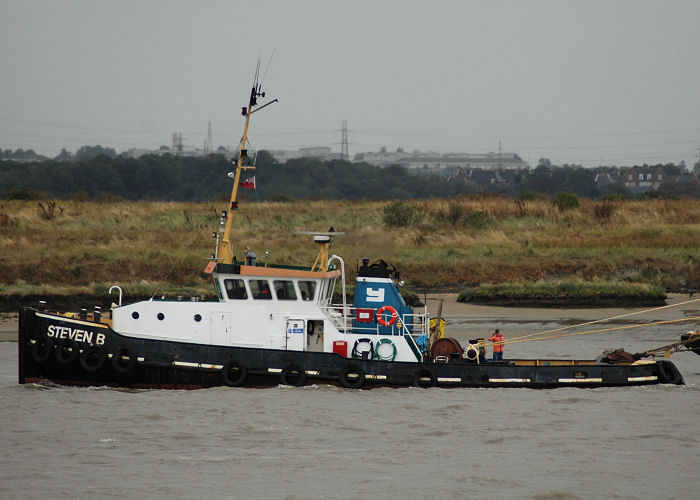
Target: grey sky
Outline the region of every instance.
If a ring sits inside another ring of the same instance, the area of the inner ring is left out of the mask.
[[[499,138],[506,152],[516,152],[533,165],[543,156],[557,163],[633,165],[644,163],[696,161],[700,146],[700,3],[696,1],[327,1],[138,1],[0,0],[0,148],[32,148],[49,156],[87,144],[114,147],[117,151],[170,144],[172,132],[181,131],[186,144],[201,147],[211,120],[215,146],[237,144],[242,130],[241,106],[245,106],[258,58],[264,70],[275,50],[262,87],[281,101],[256,115],[250,132],[253,147],[269,149],[330,146],[339,151],[341,120],[348,121],[351,154],[380,147],[478,153],[497,150]]]

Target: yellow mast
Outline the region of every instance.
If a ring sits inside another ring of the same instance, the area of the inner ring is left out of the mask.
[[[237,199],[240,179],[243,170],[255,170],[255,165],[244,165],[244,159],[248,157],[246,148],[248,129],[251,115],[269,105],[277,101],[277,98],[258,108],[253,109],[257,104],[257,97],[265,97],[265,93],[261,91],[261,86],[258,82],[259,62],[254,84],[252,88],[248,107],[242,107],[242,115],[245,116],[245,122],[244,129],[239,148],[238,161],[235,163],[236,167],[233,177],[234,181],[230,200],[229,209],[226,219],[224,232],[219,243],[217,254],[216,262],[227,264],[233,264],[234,258],[232,246],[230,239],[232,223],[234,218],[234,214],[238,207],[238,203]]]

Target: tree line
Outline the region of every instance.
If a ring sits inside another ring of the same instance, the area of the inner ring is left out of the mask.
[[[312,158],[302,158],[280,163],[263,150],[257,156],[257,170],[244,172],[244,178],[255,174],[256,191],[240,190],[241,194],[249,199],[282,201],[294,199],[324,198],[333,199],[401,199],[462,196],[486,191],[496,194],[517,197],[530,196],[538,194],[551,196],[563,192],[570,192],[582,197],[595,198],[611,195],[625,196],[629,194],[622,185],[598,189],[594,179],[599,171],[609,172],[615,168],[590,169],[574,166],[557,166],[544,159],[531,171],[519,171],[509,184],[478,186],[463,177],[421,173],[399,166],[378,167],[364,163],[353,163],[341,160],[323,161]],[[225,198],[230,195],[232,182],[226,175],[234,168],[230,160],[220,154],[197,157],[175,156],[168,154],[127,158],[102,151],[97,156],[86,154],[96,150],[86,147],[69,160],[23,161],[3,160],[0,164],[0,193],[7,199],[42,197],[90,199],[201,201]],[[700,186],[680,192],[671,185],[665,191],[663,187],[655,195],[700,197]],[[664,164],[663,168],[676,172],[680,167]]]

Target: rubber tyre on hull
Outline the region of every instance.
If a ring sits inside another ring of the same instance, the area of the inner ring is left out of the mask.
[[[98,346],[91,346],[80,352],[79,361],[80,366],[86,373],[92,373],[98,371],[104,364],[107,357],[105,350]]]
[[[436,381],[435,377],[428,369],[422,369],[417,371],[413,379],[413,386],[423,388],[429,388],[435,385]],[[430,380],[422,380],[426,378]]]
[[[365,375],[364,371],[361,367],[354,365],[349,365],[340,373],[339,378],[340,383],[342,387],[352,389],[358,389],[362,387],[365,381]],[[351,377],[351,374],[356,374],[356,377]]]
[[[74,340],[66,339],[62,339],[57,343],[54,357],[57,363],[61,365],[67,365],[73,362],[79,356],[79,346]]]
[[[284,368],[280,374],[280,383],[284,385],[299,387],[304,385],[307,377],[306,372],[302,368],[297,365],[293,364],[289,364]]]
[[[54,344],[52,339],[45,336],[35,341],[31,348],[33,360],[37,363],[43,363],[47,361],[50,357],[54,348]]]
[[[113,355],[111,361],[113,369],[118,373],[122,374],[126,374],[132,371],[136,363],[136,358],[126,347],[122,347]],[[127,358],[126,361],[121,358]]]
[[[222,379],[225,385],[232,387],[239,387],[243,385],[247,379],[248,371],[246,367],[242,364],[234,361],[228,361],[223,365],[221,373]]]

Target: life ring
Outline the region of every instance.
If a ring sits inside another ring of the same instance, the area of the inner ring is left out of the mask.
[[[396,358],[397,352],[397,346],[393,343],[391,339],[385,338],[378,341],[375,345],[375,358],[382,361],[392,361]],[[380,348],[386,344],[390,345],[393,351],[391,355],[389,356],[384,355],[380,354]]]
[[[54,345],[52,339],[44,336],[34,342],[32,346],[32,356],[35,362],[39,363],[43,363],[47,361],[51,355]]]
[[[306,381],[306,371],[294,363],[290,363],[284,368],[280,374],[280,381],[283,385],[287,385],[297,387],[303,386]]]
[[[398,312],[393,306],[389,305],[385,305],[377,310],[376,315],[376,319],[379,324],[386,327],[393,325],[397,321],[398,317]],[[385,320],[383,316],[381,315],[388,311],[391,315],[391,319],[389,321]]]
[[[98,371],[103,366],[107,356],[105,350],[98,346],[91,346],[81,351],[79,358],[79,363],[81,367],[85,372],[92,373]]]
[[[355,341],[353,348],[351,352],[351,357],[358,359],[373,359],[375,350],[371,339],[367,338],[361,338]],[[369,350],[365,350],[359,351],[357,347],[362,344],[369,344]]]
[[[425,369],[419,369],[416,373],[413,379],[413,386],[423,388],[429,388],[435,385],[436,379],[434,375],[429,370]]]
[[[244,384],[247,378],[248,372],[247,368],[242,364],[231,360],[223,364],[221,375],[225,385],[233,387],[239,387]]]
[[[363,386],[365,379],[365,375],[364,371],[361,367],[354,365],[349,365],[339,374],[339,380],[342,387],[352,389],[358,389]]]
[[[674,364],[668,361],[663,360],[658,363],[658,376],[661,383],[667,383],[677,385],[683,385],[683,377],[677,369]]]
[[[136,358],[126,347],[122,347],[118,349],[117,354],[113,354],[111,362],[113,367],[115,371],[121,374],[126,374],[130,372],[134,367],[136,362]]]
[[[67,365],[73,362],[79,354],[79,348],[76,341],[69,339],[61,339],[57,344],[54,356],[57,363],[61,365]]]

